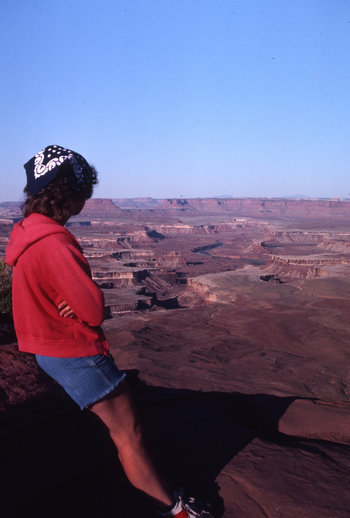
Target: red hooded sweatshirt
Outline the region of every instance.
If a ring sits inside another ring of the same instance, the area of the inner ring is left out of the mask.
[[[15,225],[12,231],[6,253],[6,263],[13,266],[13,314],[19,349],[25,352],[56,357],[79,357],[105,353],[109,348],[101,327],[104,317],[104,301],[102,292],[92,280],[90,267],[84,257],[80,246],[72,234],[64,227],[48,217],[34,213]],[[78,318],[66,318],[59,315],[58,306],[64,299]]]

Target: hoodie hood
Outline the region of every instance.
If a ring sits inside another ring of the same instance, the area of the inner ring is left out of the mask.
[[[11,233],[9,242],[6,251],[5,262],[13,267],[17,262],[19,257],[34,243],[52,234],[63,233],[72,236],[67,229],[50,218],[40,214],[32,213],[31,215],[15,224]]]

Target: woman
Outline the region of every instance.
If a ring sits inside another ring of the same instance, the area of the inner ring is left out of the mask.
[[[108,351],[108,345],[101,327],[104,317],[104,302],[102,292],[92,280],[89,266],[76,239],[64,226],[71,216],[79,214],[97,182],[97,173],[80,154],[59,146],[53,145],[45,148],[25,164],[27,183],[25,189],[26,199],[23,205],[24,219],[16,224],[12,232],[6,254],[6,262],[13,266],[13,314],[19,350],[35,354],[39,366],[60,384],[81,409],[87,407],[99,417],[107,427],[117,448],[120,461],[130,482],[157,502],[160,516],[174,516],[178,518],[210,517],[210,513],[197,508],[193,500],[177,493],[172,494],[159,475],[144,445],[139,419],[123,373],[119,371]]]

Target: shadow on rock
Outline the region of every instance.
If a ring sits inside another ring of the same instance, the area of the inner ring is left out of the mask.
[[[0,345],[8,344],[12,342],[16,341],[16,337],[12,315],[0,313]]]
[[[1,462],[5,475],[1,499],[2,515],[6,518],[22,517],[53,518],[65,516],[96,518],[111,516],[127,518],[155,517],[152,503],[143,495],[130,486],[119,463],[117,453],[106,429],[96,416],[87,410],[83,412],[60,391],[55,391],[52,396],[39,396],[9,408],[1,417],[3,452]],[[188,492],[210,503],[214,516],[223,516],[224,508],[215,479],[225,465],[257,435],[278,438],[278,420],[295,398],[216,392],[205,392],[149,386],[138,379],[137,371],[128,371],[128,379],[146,429],[146,438],[156,462],[167,480],[174,486],[183,485]]]

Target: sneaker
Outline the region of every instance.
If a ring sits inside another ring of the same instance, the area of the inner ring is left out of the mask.
[[[165,513],[160,513],[160,516],[166,517],[181,518],[213,518],[209,511],[205,510],[205,508],[197,501],[191,497],[187,497],[181,490],[179,493],[175,493],[176,501],[174,505],[171,510]]]

